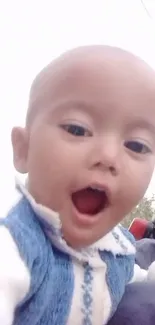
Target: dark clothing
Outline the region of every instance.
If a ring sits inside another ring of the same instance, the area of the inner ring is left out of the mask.
[[[155,325],[155,282],[149,283],[137,283],[129,284],[126,288],[126,290],[122,300],[121,301],[116,312],[111,320],[109,321],[108,325]],[[152,262],[155,261],[155,239],[143,239],[137,242],[137,250],[136,261],[139,266],[143,268],[147,269]]]

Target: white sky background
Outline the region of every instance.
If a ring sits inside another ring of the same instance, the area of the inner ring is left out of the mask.
[[[81,45],[90,44],[107,44],[119,46],[129,50],[139,55],[155,68],[155,0],[145,0],[145,3],[152,17],[151,20],[148,16],[142,5],[140,0],[55,0],[29,0],[25,1],[17,0],[0,0],[0,110],[0,199],[1,213],[3,214],[14,200],[16,196],[14,189],[14,178],[15,172],[12,165],[12,156],[10,140],[10,132],[13,125],[23,125],[28,99],[29,90],[31,83],[37,72],[45,65],[55,57],[67,49]],[[155,192],[155,176],[153,176],[148,192],[149,195]]]

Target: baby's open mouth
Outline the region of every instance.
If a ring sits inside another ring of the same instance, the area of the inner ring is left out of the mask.
[[[97,214],[105,209],[108,205],[108,198],[106,193],[104,190],[96,189],[91,187],[87,187],[87,188],[82,189],[73,193],[72,196],[72,200],[74,205],[78,211],[79,212],[82,214],[92,215],[92,216]]]

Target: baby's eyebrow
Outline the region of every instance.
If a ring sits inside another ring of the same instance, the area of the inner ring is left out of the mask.
[[[137,121],[133,124],[134,128],[139,128],[147,130],[153,134],[155,137],[155,124],[151,123],[151,122],[144,119],[142,119]]]
[[[75,108],[83,110],[86,110],[95,109],[95,106],[88,102],[84,100],[74,99],[70,99],[68,100],[69,99],[58,102],[57,108],[58,107],[62,107]]]

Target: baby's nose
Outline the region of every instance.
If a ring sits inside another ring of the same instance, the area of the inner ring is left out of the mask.
[[[116,175],[119,173],[120,169],[121,153],[121,149],[119,144],[116,138],[114,137],[109,137],[111,138],[107,139],[100,140],[94,149],[94,150],[92,158],[92,166],[100,168],[104,170],[109,170],[110,173],[114,175]]]

